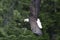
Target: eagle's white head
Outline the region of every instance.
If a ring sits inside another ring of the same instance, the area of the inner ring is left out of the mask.
[[[29,22],[29,19],[27,18],[23,20],[25,21],[23,22]]]

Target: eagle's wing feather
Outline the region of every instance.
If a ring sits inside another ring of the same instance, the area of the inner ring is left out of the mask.
[[[42,32],[38,26],[37,23],[37,18],[39,11],[40,4],[40,0],[32,0],[32,2],[30,8],[30,15],[29,20],[31,27],[32,32],[36,34],[41,35],[42,33]]]

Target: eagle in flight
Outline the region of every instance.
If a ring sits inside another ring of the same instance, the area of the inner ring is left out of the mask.
[[[30,10],[30,14],[28,19],[24,19],[24,21],[26,21],[30,23],[31,28],[32,32],[38,35],[42,35],[42,30],[41,32],[42,26],[40,20],[39,21],[38,16],[40,9],[40,0],[31,0]]]

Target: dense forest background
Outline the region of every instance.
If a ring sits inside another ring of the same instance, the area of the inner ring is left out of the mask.
[[[29,7],[31,2],[31,0],[0,0],[0,40],[49,40],[49,32],[50,34],[49,30],[50,32],[51,30],[52,34],[53,32],[56,37],[56,40],[60,40],[60,0],[41,0],[40,8],[40,12],[38,16],[42,23],[43,28],[42,31],[43,31],[43,35],[41,36],[37,36],[31,32],[29,23],[25,22],[24,23],[24,19],[29,17],[29,13],[30,13]],[[50,29],[50,28],[51,28],[52,29]]]

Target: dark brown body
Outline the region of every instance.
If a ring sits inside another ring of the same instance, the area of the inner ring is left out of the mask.
[[[30,6],[30,15],[29,20],[31,27],[32,32],[38,35],[42,35],[42,32],[38,26],[36,21],[37,21],[38,16],[40,8],[40,0],[32,0],[32,2]]]

